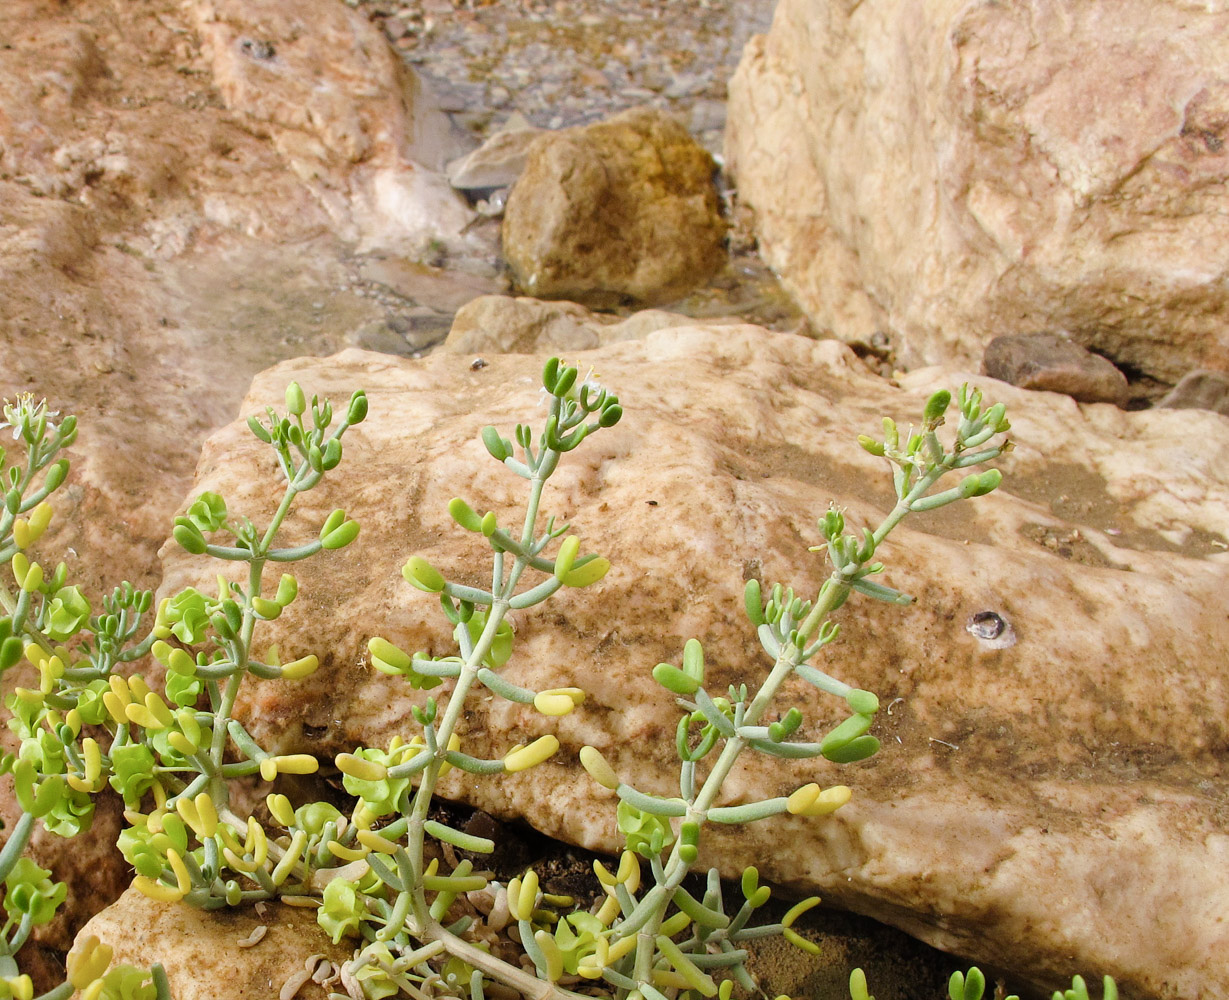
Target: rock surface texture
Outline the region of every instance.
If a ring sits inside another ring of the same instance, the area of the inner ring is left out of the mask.
[[[351,941],[335,946],[316,924],[315,909],[265,903],[262,916],[249,907],[206,912],[184,904],[158,903],[129,888],[116,903],[90,920],[81,933],[94,935],[114,949],[114,962],[146,967],[152,959],[163,962],[175,1000],[272,1000],[278,996],[289,979],[304,980],[294,995],[298,1000],[325,1000],[331,991],[346,992],[334,977],[329,989],[320,984],[354,953]],[[333,969],[322,970],[313,982],[310,971],[320,970],[321,959]]]
[[[1005,485],[988,499],[909,519],[884,550],[886,582],[918,597],[907,609],[853,599],[838,615],[844,631],[822,665],[840,678],[879,693],[882,752],[866,764],[766,767],[757,757],[732,772],[722,805],[782,794],[807,781],[851,784],[855,799],[829,820],[778,819],[706,835],[703,857],[729,875],[754,862],[768,878],[897,925],[929,941],[1054,989],[1076,972],[1114,975],[1126,995],[1172,999],[1229,995],[1229,875],[1224,762],[1229,706],[1222,652],[1229,640],[1224,604],[1229,453],[1223,416],[1163,410],[1130,413],[1031,393],[981,378],[990,395],[1008,404],[1018,448],[1004,460]],[[853,443],[886,413],[909,426],[932,389],[971,377],[952,370],[918,369],[894,387],[867,374],[846,347],[742,327],[680,327],[580,355],[625,402],[626,416],[562,463],[542,509],[574,524],[586,549],[608,555],[614,567],[601,583],[515,616],[516,649],[503,671],[510,681],[539,689],[577,684],[590,695],[577,713],[555,721],[501,701],[477,699],[464,717],[463,749],[478,756],[501,756],[511,743],[554,731],[563,747],[545,766],[497,780],[449,776],[445,791],[500,816],[521,815],[550,835],[612,851],[614,795],[593,784],[575,761],[581,744],[595,743],[624,778],[646,790],[671,794],[677,709],[649,677],[654,663],[677,660],[688,636],[705,642],[712,689],[759,676],[767,665],[741,612],[743,580],[754,575],[812,589],[823,578],[814,519],[835,502],[853,524],[875,524],[892,503],[887,468]],[[309,494],[288,523],[287,542],[313,537],[330,509],[341,505],[363,525],[353,547],[300,565],[300,597],[266,633],[286,655],[320,654],[321,670],[303,682],[259,684],[239,705],[248,728],[271,749],[329,754],[412,735],[404,721],[417,693],[366,666],[366,640],[374,634],[440,656],[454,651],[437,603],[400,580],[406,557],[419,553],[453,578],[480,580],[488,571],[485,545],[450,522],[445,505],[457,494],[510,524],[525,484],[493,463],[477,437],[482,425],[537,421],[540,357],[488,355],[486,367],[447,353],[413,363],[350,350],[330,359],[286,362],[256,379],[241,416],[279,403],[287,380],[337,399],[364,385],[372,416],[346,438],[345,473]],[[206,443],[194,490],[219,490],[234,512],[267,519],[281,491],[265,479],[269,464],[241,417]],[[166,545],[164,594],[189,584],[210,588],[217,567]],[[800,684],[788,690],[812,739],[842,717],[840,707]],[[1014,644],[982,637],[995,615],[1009,626]]]
[[[905,363],[973,362],[990,336],[1063,328],[1086,346],[1171,384],[1192,367],[1229,369],[1229,336],[1222,318],[1229,302],[1229,88],[1222,71],[1229,57],[1229,9],[1185,0],[1035,0],[1006,4],[984,0],[872,0],[868,3],[781,0],[770,32],[750,43],[732,83],[725,153],[742,199],[755,207],[763,251],[819,327],[849,341],[868,341],[876,331],[889,332]]]
[[[508,197],[503,226],[503,252],[519,288],[538,297],[572,299],[591,305],[610,305],[628,299],[643,303],[667,302],[701,284],[725,260],[725,223],[719,212],[712,157],[669,115],[650,109],[633,109],[603,122],[544,135],[531,146],[525,167]]]

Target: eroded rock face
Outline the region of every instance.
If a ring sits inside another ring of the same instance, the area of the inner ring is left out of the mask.
[[[807,781],[851,784],[855,800],[829,820],[780,819],[705,834],[704,859],[732,875],[751,862],[775,880],[902,927],[924,939],[1054,989],[1076,972],[1113,975],[1128,994],[1173,999],[1227,992],[1229,836],[1225,834],[1223,747],[1229,734],[1229,695],[1223,674],[1226,504],[1226,421],[1217,414],[1080,405],[980,379],[1009,409],[1019,447],[1004,460],[1005,485],[989,498],[912,519],[883,550],[887,582],[919,598],[906,610],[855,599],[839,612],[843,633],[822,665],[836,676],[879,693],[882,752],[865,765],[741,763],[723,791],[723,805],[780,795]],[[626,781],[664,795],[676,788],[673,737],[678,710],[649,677],[654,663],[677,660],[688,636],[705,642],[712,690],[761,676],[767,664],[741,611],[743,580],[753,575],[813,590],[822,578],[814,519],[835,502],[853,524],[875,524],[892,502],[887,466],[853,443],[887,412],[908,427],[932,389],[972,377],[953,370],[919,369],[894,387],[868,374],[845,347],[743,327],[681,327],[579,355],[626,404],[623,422],[589,441],[562,465],[543,503],[614,564],[602,583],[515,615],[516,649],[504,676],[535,689],[579,684],[590,696],[578,712],[557,721],[497,700],[476,699],[464,717],[463,748],[477,756],[501,756],[513,742],[554,731],[563,747],[547,765],[494,781],[451,774],[444,791],[500,816],[521,815],[548,834],[607,851],[616,848],[613,795],[591,783],[575,760],[581,744],[596,744]],[[287,380],[337,399],[366,386],[372,416],[347,437],[343,473],[308,495],[288,523],[287,542],[314,537],[328,510],[341,505],[363,525],[351,548],[299,565],[300,597],[264,635],[287,655],[320,654],[322,668],[302,683],[259,685],[240,702],[245,724],[270,749],[328,754],[411,735],[407,709],[421,695],[367,667],[365,643],[373,634],[441,656],[454,650],[435,600],[408,588],[398,573],[407,556],[419,553],[454,579],[479,581],[489,572],[485,545],[451,523],[445,505],[456,494],[508,524],[524,498],[524,483],[493,463],[477,437],[481,426],[539,420],[539,357],[487,355],[486,367],[447,353],[411,363],[350,350],[329,360],[287,362],[257,378],[242,415],[279,403]],[[267,519],[281,494],[242,418],[209,439],[193,489],[223,492],[233,512]],[[211,589],[218,566],[165,547],[165,594],[189,583]],[[797,683],[786,694],[806,715],[802,736],[814,739],[842,716],[841,707]],[[986,634],[997,615],[1015,643]]]
[[[528,294],[548,298],[565,298],[600,307],[629,299],[644,303],[667,302],[704,282],[723,262],[725,228],[712,178],[715,167],[710,155],[672,117],[652,109],[633,109],[593,125],[567,129],[540,137],[531,147],[525,167],[509,195],[503,225],[503,251],[519,287]]]
[[[419,81],[366,18],[334,0],[255,0],[195,0],[188,5],[216,86],[228,108],[241,114],[257,132],[269,135],[298,179],[314,192],[336,227],[366,250],[420,252],[432,240],[463,247],[462,228],[472,216],[462,199],[455,195],[439,170],[462,150],[446,117],[432,105]]]
[[[1229,251],[1225,180],[1229,174],[1229,93],[1222,70],[1229,55],[1229,10],[1177,0],[996,3],[989,0],[876,0],[871,4],[786,0],[778,5],[772,31],[750,43],[732,83],[725,153],[742,199],[755,207],[763,250],[817,325],[848,341],[868,341],[877,330],[891,333],[906,363],[973,362],[990,337],[1060,327],[1100,353],[1172,383],[1192,367],[1229,368],[1229,337],[1223,324]]]

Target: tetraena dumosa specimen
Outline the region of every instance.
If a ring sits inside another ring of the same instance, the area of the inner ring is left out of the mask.
[[[614,872],[594,864],[605,897],[588,912],[541,891],[534,871],[499,886],[465,860],[446,873],[427,857],[427,837],[469,852],[490,853],[494,844],[428,818],[438,780],[452,766],[484,776],[527,770],[554,755],[559,742],[548,734],[492,760],[464,753],[455,729],[466,700],[477,688],[557,717],[585,700],[577,687],[534,692],[513,685],[498,673],[514,650],[508,613],[545,602],[562,587],[584,587],[603,579],[608,560],[580,553],[579,537],[550,519],[538,529],[544,488],[563,455],[622,417],[618,398],[554,358],[542,373],[549,414],[541,432],[520,424],[511,441],[489,426],[481,435],[489,455],[529,483],[523,523],[513,531],[458,497],[448,507],[457,525],[484,538],[493,552],[490,589],[453,583],[419,556],[409,558],[402,575],[416,589],[438,595],[456,639],[458,654],[431,660],[374,636],[368,646],[374,667],[427,690],[452,680],[445,707],[432,698],[412,713],[421,732],[386,749],[359,747],[335,760],[356,803],[348,817],[324,801],[295,806],[281,793],[266,798],[277,832],[231,810],[228,781],[242,776],[314,773],[315,757],[265,752],[232,714],[244,678],[296,680],[317,669],[315,655],[282,664],[276,647],[255,656],[255,631],[296,599],[298,585],[289,573],[267,588],[264,569],[347,546],[360,530],[340,509],[327,517],[315,540],[290,547],[274,544],[293,502],[341,462],[343,433],[367,415],[367,397],[356,392],[336,427],[331,405],[290,384],[285,411],[248,419],[252,432],[272,449],[285,482],[279,508],[264,529],[230,513],[223,497],[204,492],[174,524],[174,537],[188,552],[247,564],[246,584],[220,579],[216,598],[189,588],[160,604],[151,633],[137,641],[152,595],[122,584],[96,614],[62,563],[49,575],[26,555],[51,521],[48,497],[64,480],[68,462],[55,456],[75,438],[75,423],[24,397],[4,412],[25,452],[25,464],[0,467],[5,498],[0,520],[0,558],[11,564],[18,591],[0,586],[0,670],[25,657],[39,673],[39,689],[17,688],[7,701],[23,748],[3,761],[24,812],[0,854],[7,922],[0,940],[0,998],[34,996],[12,958],[33,927],[51,920],[65,890],[22,855],[36,820],[65,837],[89,827],[95,793],[110,784],[127,805],[120,848],[137,872],[134,884],[152,898],[214,908],[273,898],[316,906],[318,923],[336,942],[353,935],[363,943],[338,978],[353,1000],[425,993],[482,1000],[489,980],[542,1000],[603,994],[622,1000],[728,999],[736,985],[752,989],[744,943],[771,933],[813,949],[792,925],[818,898],[801,901],[777,924],[752,926],[751,917],[771,896],[753,867],[744,871],[732,913],[715,869],[698,896],[685,887],[706,823],[746,823],[785,813],[822,818],[849,801],[849,787],[804,785],[790,795],[735,807],[714,806],[723,781],[742,752],[849,763],[876,753],[878,742],[869,732],[879,701],[809,664],[839,633],[830,617],[854,591],[896,604],[910,599],[875,581],[877,548],[904,516],[988,493],[999,484],[997,470],[967,474],[956,488],[934,491],[943,475],[994,459],[1005,449],[1006,414],[966,387],[958,395],[959,424],[950,450],[937,435],[952,401],[944,391],[928,400],[921,429],[904,437],[885,419],[883,441],[861,438],[863,448],[892,462],[898,502],[877,529],[850,535],[838,510],[819,521],[832,570],[812,602],[781,586],[747,585],[746,611],[774,665],[758,690],[706,691],[703,647],[690,639],[678,664],[658,664],[651,673],[683,710],[677,732],[679,796],[652,796],[623,783],[595,747],[584,747],[580,760],[593,778],[619,796],[617,821],[627,846]],[[63,1000],[78,988],[86,1000],[167,1000],[166,974],[110,966],[111,950],[91,937],[78,942],[68,960],[69,979],[42,1000]],[[782,684],[792,674],[845,702],[851,715],[816,743],[793,740],[805,720],[796,706],[763,724]],[[480,946],[453,902],[467,893],[488,893],[501,926],[514,925],[533,974]],[[166,668],[162,694],[116,669],[149,653]],[[975,968],[949,982],[950,1000],[981,1000],[985,979]],[[870,1000],[859,971],[849,981],[853,1000]],[[1079,977],[1059,1000],[1088,1000]],[[696,764],[715,753],[707,778],[697,787]]]

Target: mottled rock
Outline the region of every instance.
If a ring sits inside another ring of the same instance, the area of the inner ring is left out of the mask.
[[[982,361],[982,371],[991,377],[1026,389],[1064,393],[1081,402],[1105,402],[1124,405],[1129,391],[1126,376],[1107,360],[1090,352],[1064,335],[1047,332],[996,336],[987,346]]]
[[[723,262],[725,227],[712,177],[715,168],[712,158],[672,117],[651,109],[634,109],[593,125],[562,130],[543,136],[532,145],[526,167],[509,195],[503,225],[504,253],[517,284],[527,294],[602,306],[628,299],[646,303],[669,302],[705,281]]]
[[[1228,993],[1229,848],[1223,798],[1229,706],[1221,653],[1229,639],[1224,609],[1229,443],[1220,415],[1086,405],[981,379],[991,396],[1008,404],[1018,447],[1004,460],[1005,486],[987,499],[910,520],[883,550],[886,582],[918,597],[907,610],[856,599],[841,610],[842,640],[828,649],[824,669],[880,695],[882,752],[865,765],[844,768],[821,761],[766,767],[757,759],[735,769],[722,795],[725,804],[782,794],[809,780],[853,785],[855,800],[829,820],[780,819],[706,834],[704,857],[730,875],[752,861],[770,878],[896,925],[931,942],[1053,989],[1078,972],[1115,975],[1125,994],[1173,999]],[[909,426],[934,388],[971,378],[954,370],[914,370],[895,386],[869,375],[846,347],[744,327],[672,329],[579,355],[625,402],[626,416],[562,464],[541,509],[573,523],[587,549],[607,554],[614,567],[601,583],[515,615],[517,647],[503,675],[531,688],[581,685],[590,695],[577,713],[555,721],[497,700],[475,699],[464,715],[463,747],[477,756],[500,756],[513,741],[554,731],[563,747],[552,761],[531,771],[482,782],[453,772],[443,790],[499,816],[522,816],[548,834],[607,851],[615,848],[613,795],[589,781],[575,760],[582,743],[597,744],[620,774],[644,789],[670,795],[676,708],[648,679],[654,663],[677,660],[689,635],[706,643],[712,689],[761,676],[765,662],[740,611],[743,579],[755,575],[813,589],[823,574],[813,519],[835,502],[854,525],[875,523],[892,505],[887,466],[853,443],[886,413]],[[523,483],[494,464],[477,438],[481,426],[540,420],[539,357],[437,354],[416,363],[350,351],[327,360],[287,362],[257,378],[242,413],[279,403],[288,379],[337,399],[365,385],[372,416],[346,439],[345,473],[314,490],[288,522],[287,541],[312,538],[330,509],[342,506],[364,525],[352,548],[298,565],[301,597],[265,633],[286,654],[318,653],[319,673],[297,684],[262,684],[239,702],[245,725],[270,748],[328,754],[409,734],[407,708],[422,695],[366,666],[366,639],[379,633],[406,648],[450,653],[450,629],[432,598],[408,589],[398,570],[412,552],[461,579],[482,579],[486,546],[451,522],[445,506],[457,494],[508,523],[524,499]],[[194,490],[219,489],[235,512],[266,519],[280,498],[263,451],[239,419],[206,444]],[[163,549],[166,593],[186,584],[210,587],[219,565],[190,558],[172,544]],[[841,707],[798,684],[788,689],[814,738],[841,717]],[[1013,645],[984,637],[992,614],[1012,628]]]
[[[1178,409],[1199,409],[1210,410],[1229,417],[1229,373],[1206,369],[1202,369],[1186,373],[1179,381],[1158,403],[1159,407]]]
[[[207,912],[181,903],[166,904],[151,900],[130,888],[111,906],[97,915],[82,929],[82,936],[93,935],[114,949],[113,961],[147,968],[152,961],[162,962],[175,1000],[220,1000],[224,998],[274,1000],[288,980],[307,969],[318,969],[321,958],[337,967],[352,957],[354,943],[345,940],[336,946],[316,923],[316,909],[264,903],[262,917],[251,906]],[[295,995],[298,1000],[327,1000],[330,990],[309,978]],[[267,929],[250,947],[239,943],[251,941],[261,925]],[[345,992],[334,980],[333,991]]]
[[[1067,329],[1078,342],[1169,383],[1193,367],[1229,368],[1229,334],[1222,319],[1229,301],[1229,142],[1229,90],[1222,70],[1229,56],[1229,9],[1181,0],[1051,0],[1006,4],[985,0],[873,0],[869,3],[782,0],[769,33],[752,40],[731,83],[725,159],[743,200],[755,208],[763,252],[810,315],[814,325],[852,343],[889,331],[905,364],[951,361],[972,366],[990,336],[1044,329]]]
[[[641,310],[623,319],[607,314],[594,313],[574,302],[493,295],[476,298],[457,311],[443,349],[454,353],[471,354],[493,351],[499,353],[571,352],[590,349],[624,340],[639,339],[659,329],[694,325],[695,321],[689,317],[657,309]],[[709,320],[708,326],[722,325]]]
[[[221,99],[257,134],[270,137],[298,179],[314,193],[336,227],[365,250],[399,251],[417,257],[432,240],[459,249],[467,244],[463,231],[472,214],[439,170],[462,149],[445,114],[437,109],[420,81],[364,15],[332,0],[193,0],[188,6]]]

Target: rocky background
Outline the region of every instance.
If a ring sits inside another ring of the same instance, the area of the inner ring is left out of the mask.
[[[883,508],[882,470],[849,443],[884,411],[905,420],[936,386],[973,378],[1010,404],[1019,442],[1002,491],[962,517],[901,533],[894,583],[920,596],[907,612],[852,607],[833,671],[898,703],[881,721],[885,752],[855,778],[856,802],[829,821],[715,842],[711,860],[729,874],[753,859],[799,890],[1005,971],[1015,987],[1116,975],[1126,996],[1226,996],[1226,14],[1202,3],[781,0],[766,34],[752,38],[731,81],[727,120],[724,80],[751,31],[768,28],[771,4],[342,2],[340,0],[8,0],[0,9],[0,392],[42,394],[84,427],[46,557],[62,559],[95,594],[125,577],[143,586],[180,586],[200,569],[170,546],[158,556],[171,515],[199,489],[218,488],[256,515],[266,500],[238,420],[278,396],[284,381],[342,396],[364,385],[375,415],[346,454],[355,480],[392,488],[319,499],[349,508],[363,523],[361,572],[322,565],[282,641],[327,662],[316,683],[248,704],[254,729],[324,753],[394,733],[403,695],[357,665],[362,642],[374,632],[417,647],[442,641],[439,622],[398,582],[397,567],[413,551],[449,566],[465,559],[442,503],[459,492],[478,503],[511,504],[470,432],[527,418],[545,352],[582,353],[627,401],[629,417],[564,476],[558,505],[616,565],[597,600],[588,591],[564,617],[520,622],[526,683],[573,677],[592,694],[585,711],[563,723],[561,760],[537,779],[450,789],[461,800],[575,844],[613,849],[606,814],[612,808],[569,760],[594,739],[647,787],[663,779],[650,737],[669,721],[637,678],[694,634],[723,651],[731,679],[758,663],[739,622],[737,593],[747,573],[811,580],[814,517],[834,501],[866,520]],[[97,852],[40,841],[74,903],[42,942],[51,963],[80,923],[123,889],[102,816]],[[500,746],[525,725],[516,713],[476,719],[470,738]],[[772,794],[803,775],[739,774],[733,794]],[[987,646],[975,615],[999,615],[1017,641]]]

